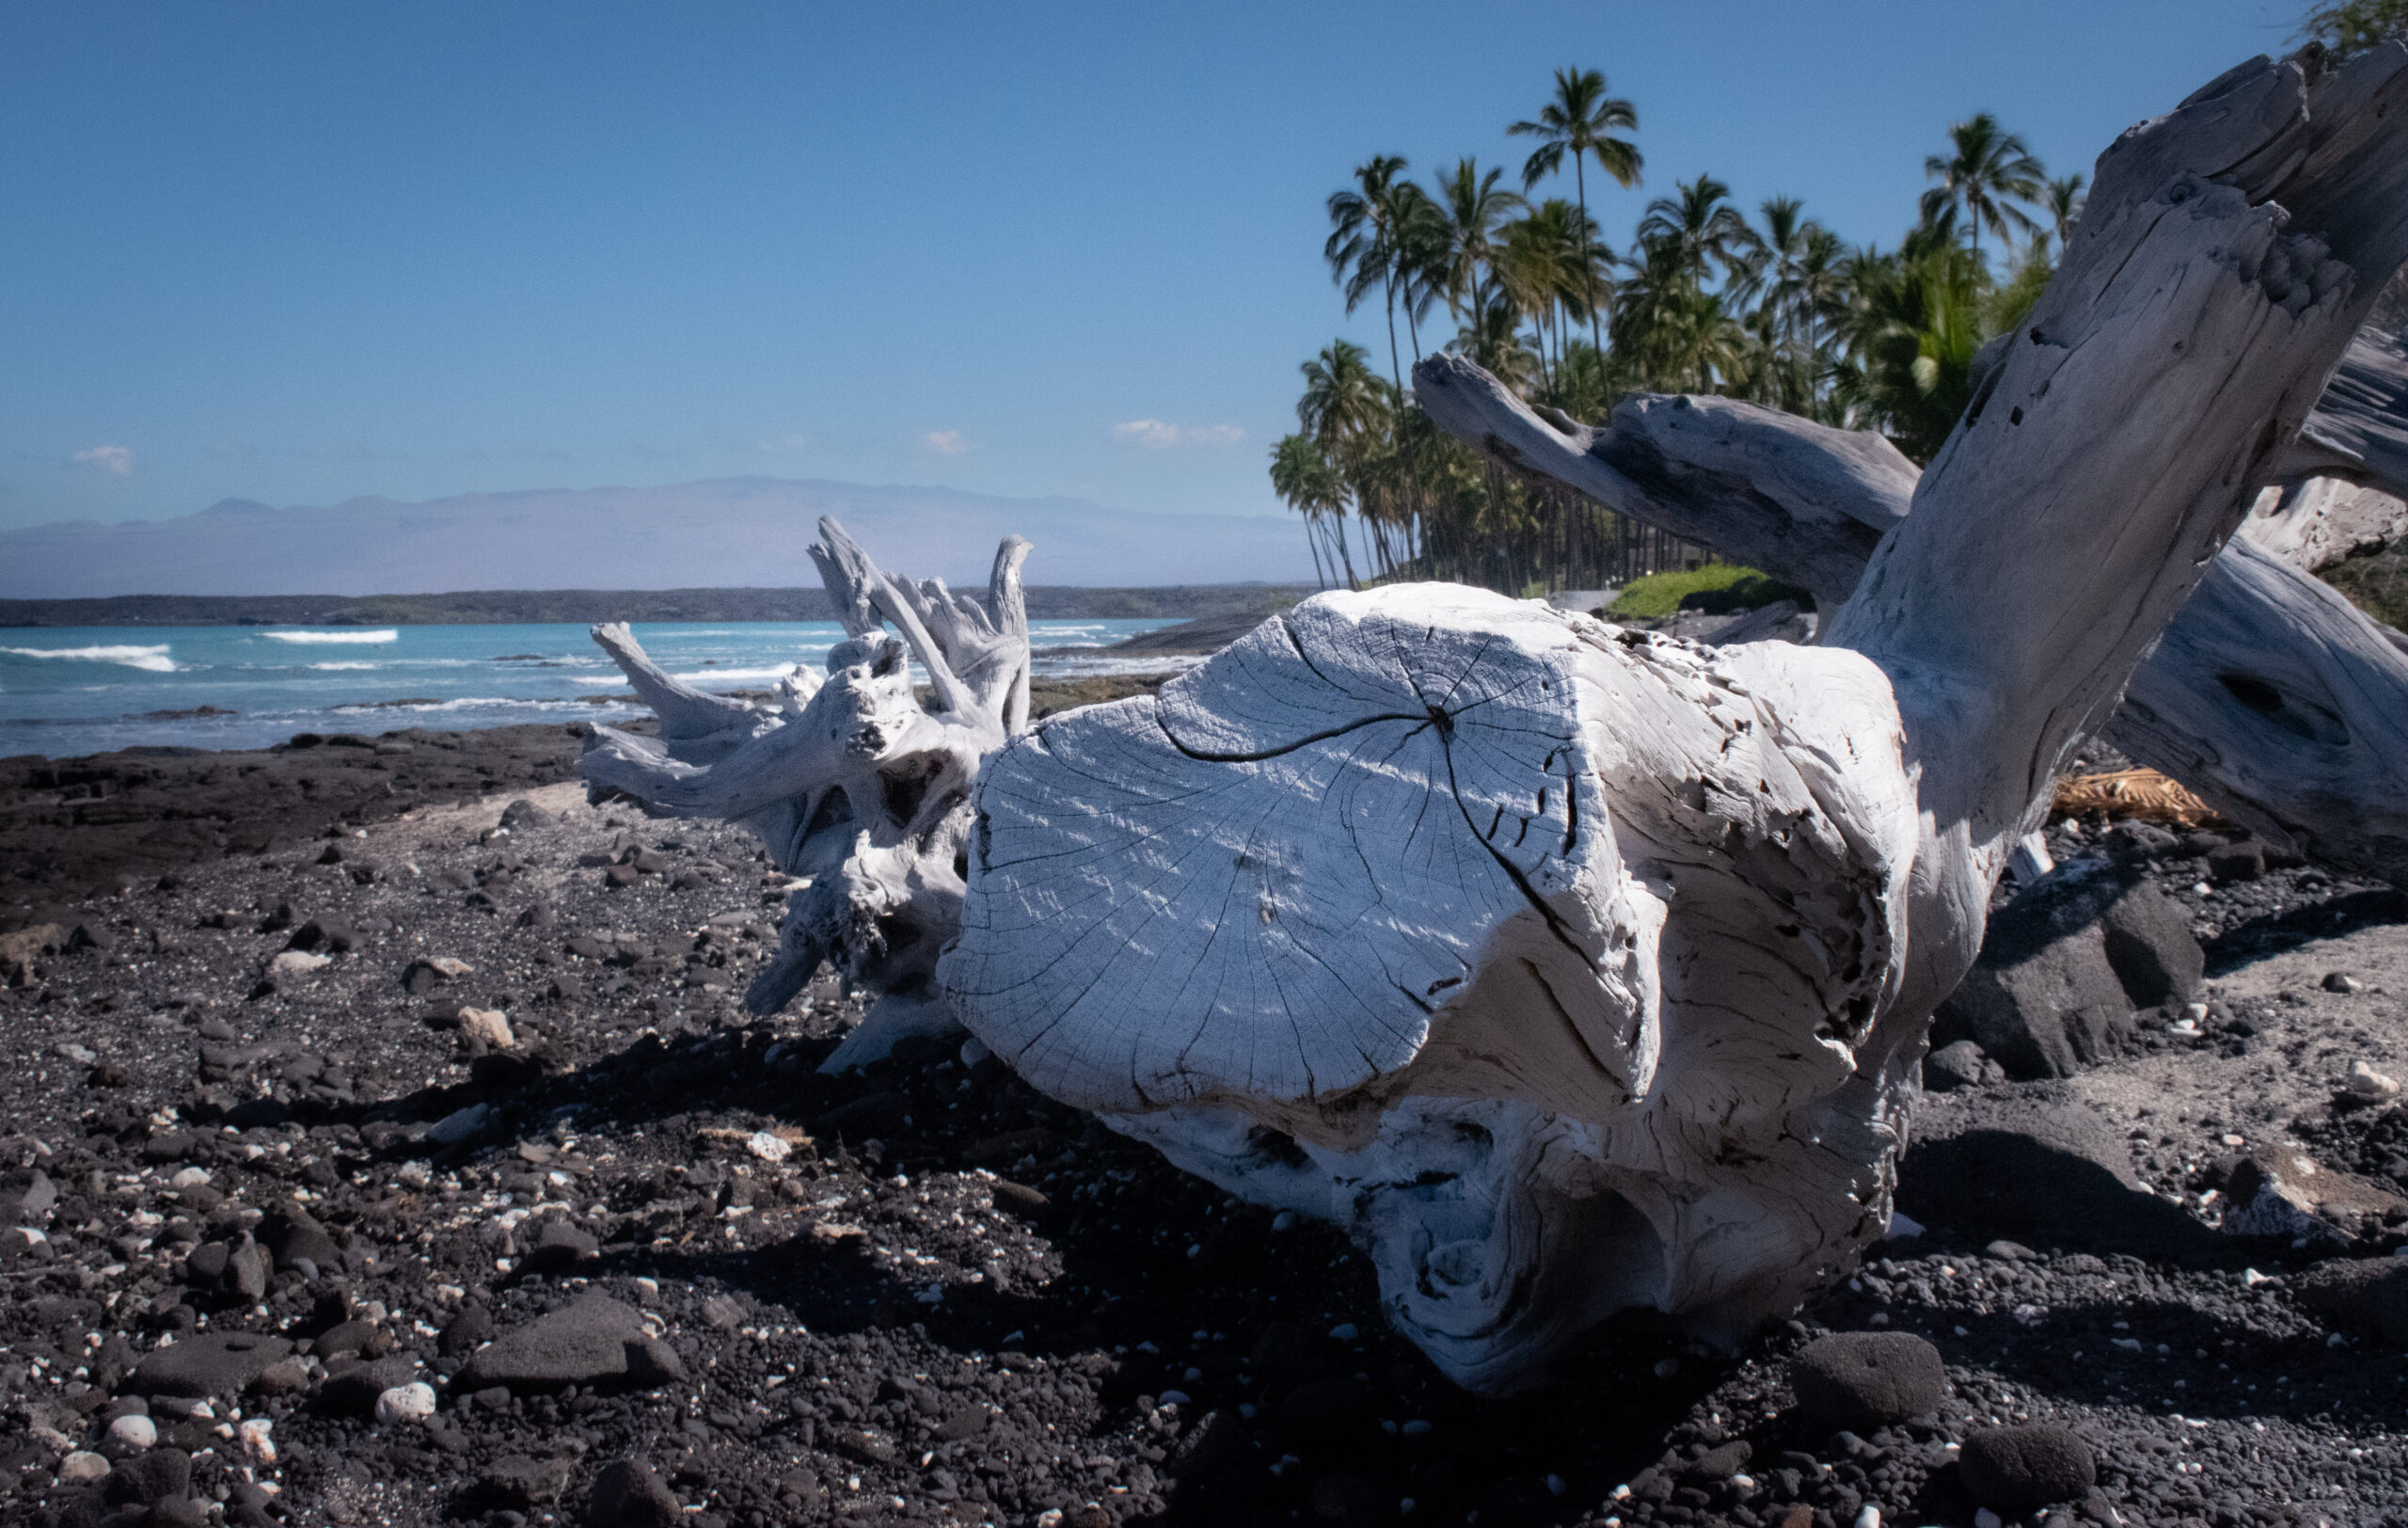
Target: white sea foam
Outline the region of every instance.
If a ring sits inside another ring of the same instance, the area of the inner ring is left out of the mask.
[[[300,630],[291,631],[264,631],[258,633],[271,640],[293,644],[318,645],[391,644],[398,641],[398,629],[386,629],[376,630],[333,631]]]
[[[313,671],[364,671],[384,668],[385,664],[374,661],[332,661],[312,663],[307,666]]]
[[[1080,658],[1061,657],[1037,660],[1033,664],[1033,673],[1039,677],[1070,677],[1130,675],[1136,676],[1180,672],[1203,662],[1205,655],[1150,654],[1142,656]]]
[[[64,649],[46,649],[17,647],[0,648],[0,652],[31,658],[115,663],[154,673],[177,672],[177,665],[169,659],[170,645],[162,645],[153,646],[119,645],[101,645]]]
[[[449,700],[388,702],[380,704],[341,704],[329,707],[329,710],[345,713],[376,712],[417,714],[498,707],[520,707],[536,709],[549,709],[577,705],[580,712],[588,708],[583,704],[565,701],[503,697],[461,697]]]
[[[690,685],[700,686],[716,683],[737,683],[752,681],[772,681],[784,678],[791,672],[794,665],[787,664],[770,668],[745,668],[717,667],[672,675],[675,678]]]

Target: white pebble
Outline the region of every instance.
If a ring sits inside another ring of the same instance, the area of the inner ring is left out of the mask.
[[[67,1455],[59,1466],[58,1478],[63,1482],[89,1482],[105,1477],[110,1472],[109,1462],[102,1456],[96,1453],[79,1450]]]
[[[1271,1223],[1271,1230],[1275,1233],[1291,1230],[1298,1222],[1298,1216],[1291,1210],[1283,1210],[1275,1214]]]
[[[422,1420],[433,1415],[436,1409],[436,1396],[432,1388],[423,1382],[412,1382],[387,1390],[378,1396],[375,1406],[376,1420],[383,1425]]]
[[[1182,1406],[1191,1404],[1191,1397],[1186,1393],[1174,1388],[1163,1392],[1158,1398],[1158,1404],[1164,1406]]]
[[[457,1021],[460,1033],[498,1049],[515,1048],[515,1037],[502,1011],[464,1007],[457,1011]]]
[[[1340,1342],[1351,1342],[1356,1340],[1359,1335],[1357,1327],[1351,1323],[1342,1323],[1333,1328],[1329,1334],[1332,1339]]]
[[[158,1434],[155,1423],[148,1415],[124,1415],[112,1422],[107,1432],[107,1441],[120,1448],[135,1451],[148,1450],[157,1443]]]
[[[772,1163],[784,1162],[792,1152],[789,1143],[768,1131],[756,1131],[747,1138],[747,1149],[752,1154],[762,1160]]]
[[[974,1035],[965,1041],[959,1050],[958,1057],[961,1065],[966,1069],[974,1069],[992,1054],[990,1048]]]
[[[277,1453],[272,1438],[273,1421],[266,1418],[252,1418],[243,1422],[237,1430],[241,1444],[246,1456],[262,1465],[271,1465],[276,1462]]]
[[[1988,1508],[1978,1508],[1974,1516],[1975,1528],[2004,1528],[2003,1520],[1994,1512]]]
[[[1868,1503],[1861,1509],[1854,1520],[1854,1528],[1880,1528],[1881,1519],[1878,1507]]]
[[[2353,1063],[2348,1079],[2348,1090],[2356,1097],[2371,1099],[2386,1099],[2399,1097],[2402,1087],[2396,1079],[2374,1070],[2363,1060]]]
[[[1559,1474],[1551,1473],[1545,1478],[1545,1484],[1552,1495],[1561,1498],[1566,1492],[1569,1487],[1563,1477]]]
[[[205,1170],[196,1166],[187,1166],[177,1171],[170,1180],[170,1186],[180,1189],[210,1184],[212,1175]]]

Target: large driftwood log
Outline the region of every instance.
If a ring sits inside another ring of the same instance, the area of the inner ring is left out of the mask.
[[[2395,495],[2408,493],[2408,352],[2397,337],[2368,328],[2355,337],[2308,420],[2278,458],[2274,477],[2289,482],[2327,475],[2389,486]]]
[[[2382,281],[2408,254],[2408,49],[2391,42],[2334,75],[2312,55],[2240,68],[2110,149],[2066,262],[1830,624],[1823,646],[1693,647],[1471,591],[1422,586],[1319,597],[1151,696],[1054,717],[990,760],[979,792],[961,933],[938,973],[970,1027],[1039,1089],[1090,1106],[1228,1188],[1338,1218],[1374,1258],[1390,1317],[1453,1376],[1490,1390],[1526,1383],[1567,1335],[1616,1305],[1653,1303],[1725,1340],[1784,1310],[1879,1232],[1930,1015],[1978,949],[1990,888],[2077,740],[2103,721],[2308,412]],[[1846,506],[1808,503],[1845,532]]]
[[[2311,573],[2358,546],[2408,532],[2408,510],[2381,489],[2327,477],[2270,488],[2131,679],[2125,705],[2104,727],[2105,735],[2129,755],[2178,779],[2225,815],[2337,865],[2408,884],[2408,799],[2402,799],[2402,717],[2408,717],[2408,660],[2394,632],[2340,600]],[[1877,433],[1840,430],[1736,400],[1640,394],[1620,405],[1601,429],[1544,417],[1468,359],[1440,354],[1416,368],[1417,396],[1437,424],[1518,470],[1571,487],[1612,509],[1811,588],[1826,605],[1845,600],[1877,537],[1905,517],[1920,473]],[[2347,411],[2335,407],[2346,378],[2337,378],[2310,420],[2332,438],[2389,439],[2362,380]],[[2363,334],[2349,352],[2362,379],[2390,349]],[[2242,567],[2247,540],[2276,555]],[[2377,467],[2408,459],[2372,453]]]
[[[752,1011],[769,1014],[785,1006],[825,959],[852,983],[882,996],[851,1056],[901,1030],[952,1024],[930,987],[937,956],[958,924],[972,788],[981,759],[1026,724],[1030,653],[1020,568],[1030,544],[1015,536],[1003,541],[984,597],[887,578],[831,518],[812,552],[848,637],[829,653],[824,682],[800,670],[783,687],[784,717],[692,690],[653,666],[626,627],[596,627],[594,637],[618,662],[661,722],[657,740],[603,727],[578,765],[591,792],[626,794],[658,815],[713,817],[743,823],[761,837],[779,870],[809,883],[793,893],[778,952],[746,994]],[[927,677],[933,698],[925,708],[912,692],[912,659]]]

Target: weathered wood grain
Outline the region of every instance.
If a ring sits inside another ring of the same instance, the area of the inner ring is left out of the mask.
[[[1532,441],[1577,486],[1705,503],[1727,535],[1782,545],[1818,590],[1846,582],[1846,556],[1865,566],[1817,646],[1686,647],[1475,592],[1420,586],[1316,597],[1151,697],[1054,718],[990,760],[980,788],[962,929],[938,977],[972,1030],[1041,1089],[1087,1106],[1234,1191],[1333,1218],[1374,1259],[1391,1318],[1451,1376],[1487,1390],[1529,1383],[1566,1336],[1615,1307],[1651,1303],[1723,1340],[1786,1310],[1880,1230],[1930,1014],[1978,948],[1989,890],[2076,739],[2104,720],[2304,421],[2384,279],[2408,256],[2408,49],[2389,42],[2337,74],[2315,54],[2242,67],[2112,148],[2062,268],[1900,517],[1863,517],[1900,465],[1846,441],[1771,452],[1778,472],[1731,442],[1768,438],[1736,408],[1643,409],[1618,454]]]
[[[760,836],[780,870],[810,882],[792,895],[777,955],[746,994],[752,1011],[771,1013],[788,1004],[823,961],[894,1005],[887,1024],[876,1009],[847,1058],[868,1059],[882,1029],[926,1025],[936,957],[958,925],[972,785],[982,758],[1026,720],[1028,630],[1019,572],[1030,544],[1011,536],[1001,545],[985,596],[951,593],[939,580],[915,584],[892,581],[829,518],[812,553],[849,637],[830,652],[824,682],[799,674],[783,685],[779,713],[692,691],[656,668],[625,628],[596,628],[594,634],[662,720],[657,740],[602,727],[578,766],[592,791],[626,794],[660,815],[713,817],[741,822]],[[931,710],[913,693],[913,657],[937,698]]]

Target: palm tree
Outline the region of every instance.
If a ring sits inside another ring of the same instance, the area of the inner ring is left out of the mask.
[[[2389,36],[2408,27],[2408,0],[2330,0],[2312,8],[2303,23],[2296,40],[2321,42],[2335,56],[2336,63],[2359,56]]]
[[[1937,226],[1960,215],[1967,224],[1972,249],[1978,257],[1980,235],[1985,227],[2004,239],[2015,231],[2033,232],[2038,225],[2014,203],[2038,201],[2043,196],[2044,168],[2019,136],[2004,132],[1991,114],[1982,113],[1950,127],[1951,153],[1926,156],[1926,175],[1941,183],[1923,194],[1922,209],[1925,223]]]
[[[1539,352],[1544,362],[1550,328],[1559,362],[1564,346],[1561,314],[1592,317],[1603,283],[1593,263],[1597,247],[1586,216],[1569,201],[1552,198],[1505,228],[1496,273],[1506,294],[1539,330]]]
[[[1360,481],[1362,464],[1388,434],[1395,409],[1386,383],[1375,375],[1363,347],[1336,339],[1314,358],[1300,367],[1307,385],[1297,406],[1298,421],[1318,449],[1334,464],[1343,483]],[[1343,495],[1335,513],[1339,553],[1350,585],[1355,578],[1343,524]]]
[[[1711,278],[1714,265],[1727,273],[1754,246],[1754,236],[1741,214],[1728,202],[1730,187],[1707,174],[1693,181],[1676,183],[1677,197],[1652,199],[1637,231],[1640,244],[1652,250],[1661,246],[1673,250],[1677,266],[1701,289]]]
[[[1542,140],[1524,167],[1524,191],[1529,191],[1545,175],[1557,172],[1567,151],[1575,160],[1576,197],[1585,236],[1588,215],[1585,198],[1585,157],[1594,154],[1604,171],[1626,190],[1639,183],[1642,167],[1641,153],[1631,140],[1614,136],[1615,130],[1637,131],[1636,108],[1628,100],[1608,96],[1606,78],[1600,71],[1556,70],[1556,94],[1532,120],[1518,121],[1507,128],[1510,135],[1534,135]],[[1592,294],[1588,299],[1594,345],[1602,352],[1603,344],[1596,316],[1600,304]],[[1585,241],[1581,248],[1583,268],[1593,268]]]
[[[1711,392],[1745,371],[1746,336],[1717,294],[1704,290],[1689,250],[1678,237],[1661,235],[1641,244],[1634,272],[1622,282],[1615,299],[1616,342],[1608,360],[1619,381],[1648,390],[1670,392]]]
[[[2043,205],[2052,219],[2052,229],[2060,253],[2067,247],[2071,231],[2081,216],[2086,199],[2084,194],[2085,178],[2080,172],[2048,182]]]
[[[1912,459],[1926,464],[1944,443],[1971,396],[1972,359],[1988,336],[1983,302],[1989,285],[1987,267],[1972,251],[1927,230],[1894,255],[1862,252],[1850,263],[1854,296],[1845,327],[1848,357],[1833,368],[1839,394],[1861,422],[1880,427]]]
[[[1486,307],[1485,274],[1491,269],[1501,226],[1509,215],[1527,206],[1523,197],[1497,186],[1503,171],[1492,168],[1482,175],[1472,157],[1465,157],[1437,183],[1434,199],[1436,215],[1423,251],[1424,281],[1430,297],[1444,301],[1460,322]]]
[[[1744,255],[1732,283],[1735,301],[1752,310],[1749,319],[1765,351],[1754,399],[1794,412],[1812,414],[1817,404],[1823,330],[1844,302],[1842,262],[1846,247],[1836,235],[1804,215],[1798,199],[1776,195],[1760,205],[1765,224],[1751,251]]]
[[[1398,193],[1413,187],[1398,178],[1407,163],[1402,156],[1380,155],[1355,167],[1354,187],[1331,194],[1326,208],[1333,228],[1323,251],[1336,281],[1343,287],[1346,312],[1352,314],[1375,285],[1383,292],[1394,378],[1402,390],[1401,368],[1395,332],[1397,279],[1403,252],[1402,223],[1408,210]]]
[[[1324,587],[1332,581],[1324,570],[1320,531],[1323,516],[1342,512],[1343,495],[1338,473],[1319,446],[1307,436],[1292,434],[1282,438],[1273,448],[1270,474],[1275,491],[1307,520],[1308,546],[1316,561],[1317,579]],[[1337,559],[1330,558],[1332,571]]]

